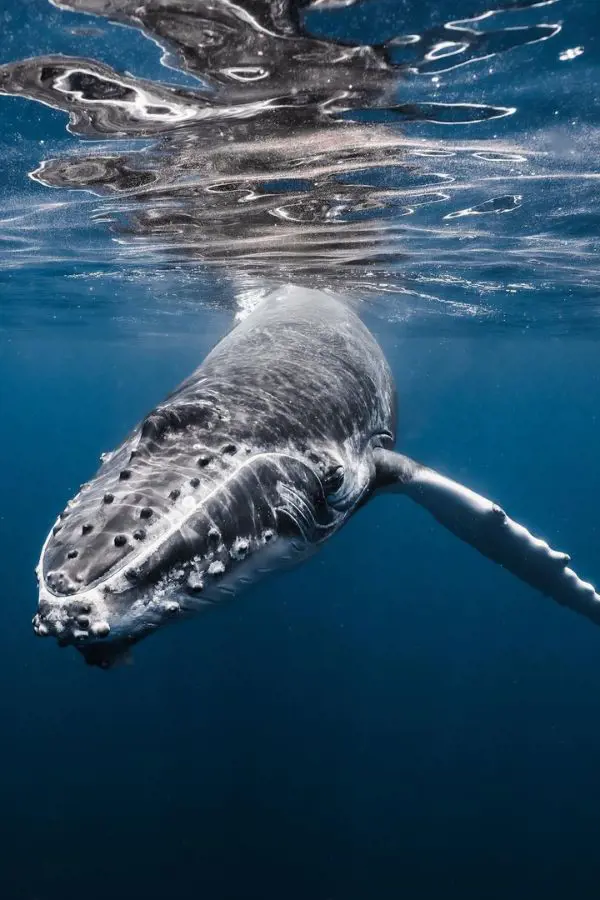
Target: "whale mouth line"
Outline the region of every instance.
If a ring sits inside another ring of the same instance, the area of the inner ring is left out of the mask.
[[[264,459],[286,459],[301,463],[320,480],[318,473],[300,456],[296,456],[290,452],[267,451],[254,454],[242,462],[206,494],[194,509],[186,513],[152,541],[148,543],[133,557],[129,556],[122,560],[111,570],[78,590],[68,594],[58,593],[50,587],[44,574],[43,567],[44,558],[48,545],[52,538],[52,531],[47,537],[42,549],[38,566],[38,576],[41,588],[58,601],[68,602],[70,598],[81,600],[91,593],[96,593],[111,582],[118,581],[132,564],[132,559],[136,560],[137,565],[146,561],[165,543],[180,531],[191,518],[198,514],[199,510],[230,482],[238,476],[240,472],[257,461]]]

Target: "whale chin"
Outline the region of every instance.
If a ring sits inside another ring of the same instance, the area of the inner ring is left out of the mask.
[[[132,646],[162,626],[182,617],[188,609],[180,592],[176,574],[171,570],[156,572],[162,579],[144,582],[137,580],[132,582],[123,571],[91,587],[85,587],[73,593],[58,592],[43,574],[43,565],[38,566],[39,592],[38,609],[31,622],[36,636],[54,638],[61,647],[71,646],[78,650],[89,664],[108,669],[119,663]]]
[[[148,514],[150,495],[137,498],[145,526],[144,540],[137,541],[134,533],[114,532],[114,516],[129,515],[130,487],[121,495],[113,490],[110,504],[105,503],[106,492],[96,477],[81,497],[77,497],[51,531],[44,546],[37,571],[40,589],[38,611],[32,622],[37,636],[55,638],[61,646],[73,645],[89,664],[108,669],[123,661],[129,648],[164,626],[221,604],[260,577],[304,556],[338,526],[343,515],[327,502],[323,489],[324,480],[313,460],[301,454],[264,451],[246,456],[234,465],[229,458],[212,476],[204,494],[195,483],[173,499],[168,523]],[[91,507],[96,509],[97,518],[91,529]],[[147,465],[136,458],[135,464],[145,473]],[[120,551],[104,558],[105,547]],[[134,471],[126,484],[134,481]]]
[[[77,647],[87,664],[105,670],[113,669],[123,666],[129,666],[133,664],[131,649],[142,637],[133,637],[101,643],[94,643]]]

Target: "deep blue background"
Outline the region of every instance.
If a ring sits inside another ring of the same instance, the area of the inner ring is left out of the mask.
[[[109,897],[328,900],[379,897],[577,897],[598,896],[600,634],[593,625],[541,598],[436,526],[423,511],[394,496],[376,499],[311,562],[256,589],[213,615],[166,632],[136,648],[134,665],[107,673],[87,668],[73,652],[34,638],[29,622],[37,601],[33,570],[39,547],[57,509],[96,466],[98,452],[112,446],[141,414],[185,375],[226,326],[225,314],[198,320],[198,336],[127,339],[87,332],[20,334],[1,344],[0,543],[4,568],[0,666],[2,897],[34,900]],[[571,553],[582,576],[600,577],[598,517],[600,431],[597,420],[597,344],[573,340],[404,340],[401,332],[371,321],[392,361],[402,396],[402,448],[497,498],[514,515]]]

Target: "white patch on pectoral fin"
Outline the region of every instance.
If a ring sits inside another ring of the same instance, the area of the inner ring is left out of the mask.
[[[531,534],[526,528],[513,520],[497,505],[460,484],[400,454],[378,448],[374,451],[378,488],[397,491],[406,495],[425,508],[444,526],[462,540],[470,544],[482,554],[510,571],[525,582],[564,605],[600,624],[600,596],[592,585],[583,581],[568,566],[570,559],[569,555],[551,549],[547,543]]]

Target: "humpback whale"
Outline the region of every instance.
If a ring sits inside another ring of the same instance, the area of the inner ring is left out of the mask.
[[[600,623],[600,595],[569,568],[570,556],[557,551],[509,517],[500,506],[439,473],[395,451],[396,433],[396,389],[382,350],[349,303],[323,292],[290,286],[274,292],[212,350],[197,370],[140,422],[60,514],[44,543],[38,567],[39,605],[32,624],[38,636],[54,636],[62,646],[74,645],[88,663],[107,669],[127,653],[129,647],[164,625],[216,606],[265,573],[300,560],[317,549],[374,495],[392,490],[421,505],[456,536],[539,591]]]

